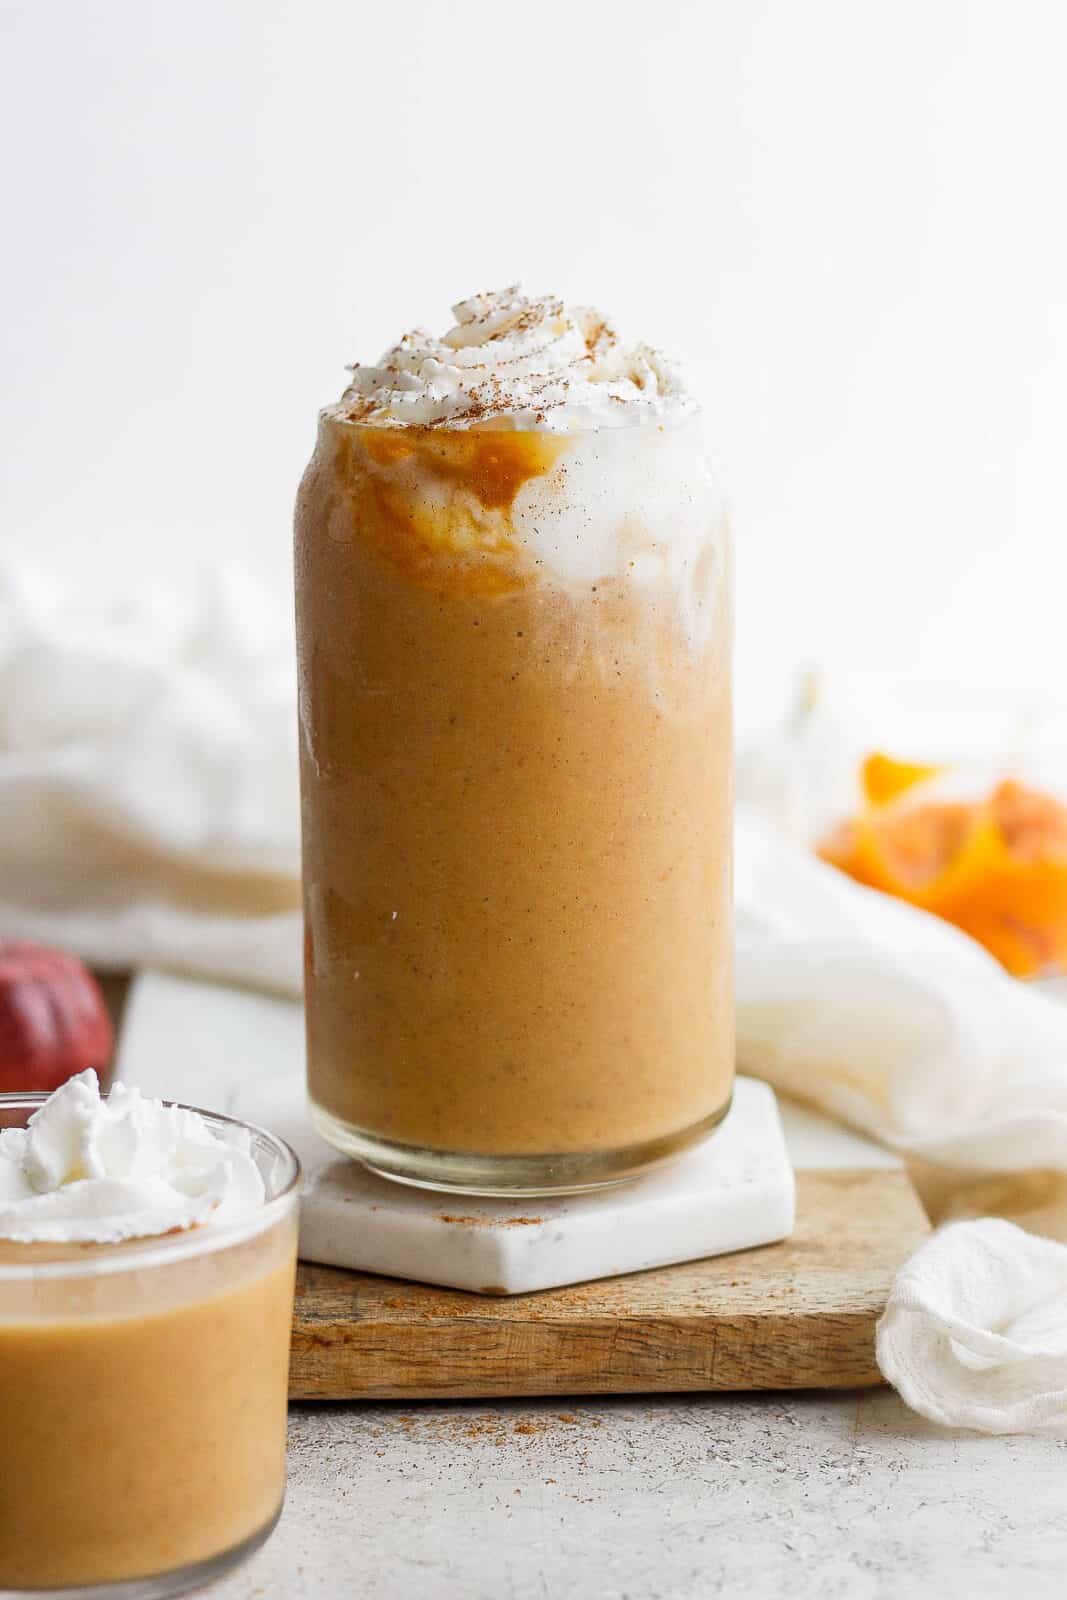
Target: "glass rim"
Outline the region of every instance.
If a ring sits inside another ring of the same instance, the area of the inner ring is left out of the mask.
[[[0,1261],[0,1283],[87,1277],[153,1269],[200,1256],[252,1239],[282,1220],[295,1208],[302,1174],[301,1161],[287,1141],[258,1124],[179,1101],[164,1099],[160,1103],[168,1108],[193,1112],[209,1124],[238,1129],[262,1141],[283,1164],[279,1188],[254,1211],[223,1224],[195,1226],[178,1231],[109,1243],[87,1241],[56,1245],[57,1250],[70,1250],[70,1255],[34,1262]],[[50,1099],[49,1092],[0,1092],[0,1113],[15,1110],[36,1111]],[[0,1239],[0,1245],[19,1249],[19,1241]]]

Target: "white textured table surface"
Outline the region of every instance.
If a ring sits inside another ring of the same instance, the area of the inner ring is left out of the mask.
[[[286,1511],[272,1541],[241,1571],[211,1591],[214,1600],[710,1600],[1061,1600],[1067,1563],[1067,1441],[946,1434],[907,1412],[891,1391],[874,1390],[855,1397],[749,1395],[497,1404],[294,1407],[290,1424],[290,1489]]]

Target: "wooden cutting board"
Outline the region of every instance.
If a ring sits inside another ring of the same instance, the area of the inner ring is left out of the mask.
[[[866,1386],[881,1382],[874,1358],[874,1328],[896,1270],[930,1230],[912,1183],[901,1169],[799,1171],[797,1230],[784,1244],[599,1282],[497,1299],[303,1263],[299,1270],[292,1345],[290,1395],[294,1400],[402,1399]]]

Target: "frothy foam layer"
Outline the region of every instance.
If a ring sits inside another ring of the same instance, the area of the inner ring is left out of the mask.
[[[446,427],[500,426],[561,432],[676,419],[696,409],[675,370],[649,345],[624,343],[608,320],[590,307],[567,308],[557,297],[528,298],[517,285],[498,292],[478,295],[453,307],[456,325],[440,339],[419,328],[405,335],[375,366],[354,365],[351,385],[331,414],[355,422]]]
[[[241,1129],[228,1130],[228,1140],[219,1137],[198,1113],[143,1097],[138,1090],[118,1083],[104,1099],[95,1072],[89,1070],[63,1084],[33,1115],[25,1128],[0,1130],[0,1238],[20,1243],[112,1243],[182,1230],[207,1222],[234,1221],[251,1214],[265,1202],[264,1184]]]
[[[673,426],[590,430],[567,436],[521,431],[402,430],[348,425],[328,416],[323,421],[323,450],[331,475],[351,492],[359,532],[413,581],[444,595],[506,595],[535,584],[555,585],[575,599],[594,599],[597,583],[613,579],[640,590],[651,606],[673,603],[690,644],[703,647],[721,609],[717,596],[729,584],[727,510],[706,453],[702,421],[697,415]]]

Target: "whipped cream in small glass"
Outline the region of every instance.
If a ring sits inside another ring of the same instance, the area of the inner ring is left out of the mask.
[[[227,1127],[224,1139],[196,1111],[144,1097],[137,1088],[118,1083],[104,1098],[95,1072],[88,1069],[58,1088],[20,1128],[0,1129],[0,1238],[17,1243],[113,1243],[180,1231],[209,1222],[232,1222],[261,1208],[265,1197],[263,1180],[251,1154],[247,1136],[239,1126]]]

